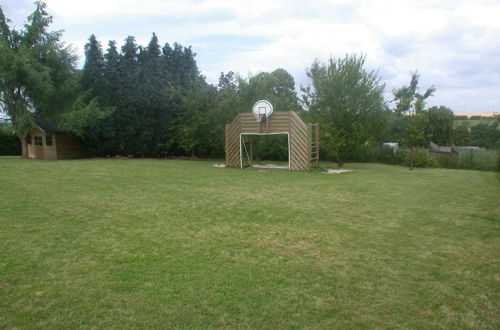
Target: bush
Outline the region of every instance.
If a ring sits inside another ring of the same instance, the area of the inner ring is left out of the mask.
[[[500,154],[497,150],[497,161],[496,168],[497,172],[500,172]]]
[[[4,127],[4,126],[0,126],[0,156],[4,156],[21,155],[21,145],[18,137]]]
[[[431,155],[430,155],[428,151],[424,149],[417,149],[413,150],[413,166],[416,167],[434,167],[438,165],[438,163],[436,159]],[[406,155],[404,163],[406,166],[410,166],[411,158],[411,151],[409,151]]]
[[[454,115],[454,120],[467,120],[468,118],[468,116],[466,115],[456,115],[455,117]]]

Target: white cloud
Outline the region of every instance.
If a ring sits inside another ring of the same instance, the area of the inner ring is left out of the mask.
[[[222,71],[234,70],[245,76],[248,72],[269,71],[281,67],[293,74],[300,85],[306,83],[305,70],[315,58],[325,60],[331,56],[343,56],[347,53],[365,53],[369,68],[378,69],[389,90],[408,83],[411,71],[420,70],[422,88],[435,84],[438,90],[431,103],[442,103],[458,111],[466,110],[489,111],[500,109],[500,95],[495,90],[500,90],[500,65],[497,60],[500,54],[500,2],[492,0],[419,0],[333,0],[316,1],[258,0],[254,1],[238,0],[126,0],[86,1],[46,0],[49,10],[55,17],[55,26],[66,30],[65,39],[77,45],[81,52],[88,36],[94,32],[105,43],[110,39],[121,41],[129,34],[136,36],[139,44],[146,44],[154,30],[161,39],[202,46],[203,53],[197,49],[200,69],[214,83]],[[15,2],[9,1],[12,12]],[[227,38],[228,42],[222,42],[220,38]]]

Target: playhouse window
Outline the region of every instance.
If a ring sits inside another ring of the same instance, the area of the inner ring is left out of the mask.
[[[37,145],[43,145],[43,143],[42,136],[35,136],[34,139],[34,144]]]
[[[45,141],[47,146],[52,146],[53,144],[52,135],[45,135]]]
[[[31,135],[27,135],[26,138],[26,142],[27,144],[31,144],[32,142]]]

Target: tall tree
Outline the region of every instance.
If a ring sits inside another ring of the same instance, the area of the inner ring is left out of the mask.
[[[396,104],[395,112],[404,117],[405,127],[405,135],[404,142],[410,149],[410,154],[409,159],[410,169],[413,169],[414,153],[415,147],[423,145],[427,143],[428,139],[426,132],[426,128],[429,122],[429,118],[424,111],[425,109],[426,99],[433,95],[435,91],[434,85],[429,88],[422,94],[419,91],[418,85],[420,76],[417,72],[413,72],[411,76],[411,80],[409,85],[393,90],[394,100]]]
[[[376,71],[365,69],[365,56],[347,55],[345,57],[336,59],[332,58],[325,64],[315,61],[307,71],[307,75],[311,80],[312,85],[304,88],[303,103],[309,110],[307,115],[310,119],[321,123],[321,133],[322,145],[326,147],[329,154],[335,158],[339,166],[342,167],[346,159],[354,154],[360,147],[372,144],[378,141],[385,128],[385,118],[384,111],[386,107],[383,96],[384,88]]]
[[[191,143],[180,143],[182,136],[188,136],[180,133],[176,123],[193,125],[197,122],[181,119],[196,117],[197,111],[192,111],[187,105],[189,97],[193,97],[191,104],[201,104],[196,102],[205,89],[197,85],[207,85],[199,72],[191,48],[185,48],[175,42],[173,49],[167,44],[162,49],[159,44],[155,33],[146,47],[137,45],[133,36],[127,36],[119,54],[115,42],[111,41],[104,56],[102,92],[98,93],[100,103],[117,109],[109,117],[102,121],[86,134],[89,147],[97,154],[111,155],[115,154],[153,157],[164,156],[168,152],[192,152]],[[94,65],[97,51],[89,51],[98,48],[91,35],[89,42],[84,75],[95,76],[90,72]],[[189,134],[199,140],[205,138],[200,134]],[[189,133],[199,131],[189,126]]]
[[[86,60],[84,65],[82,79],[82,87],[88,89],[92,90],[92,94],[97,96],[101,93],[103,89],[104,71],[104,56],[102,51],[102,47],[100,43],[96,38],[95,35],[91,35],[88,42],[85,46],[85,56]]]
[[[61,31],[49,32],[48,28],[52,21],[52,17],[47,13],[45,3],[37,0],[34,11],[28,18],[23,30],[17,31],[9,27],[9,22],[0,6],[0,77],[0,99],[2,112],[6,113],[12,122],[23,147],[23,156],[27,157],[25,136],[32,128],[34,115],[52,116],[67,110],[68,104],[72,102],[76,96],[78,82],[75,78],[75,57],[70,48],[60,41]]]

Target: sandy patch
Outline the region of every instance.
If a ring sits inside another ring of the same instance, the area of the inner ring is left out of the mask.
[[[348,169],[327,169],[327,174],[337,174],[349,172],[352,172],[352,170]]]

